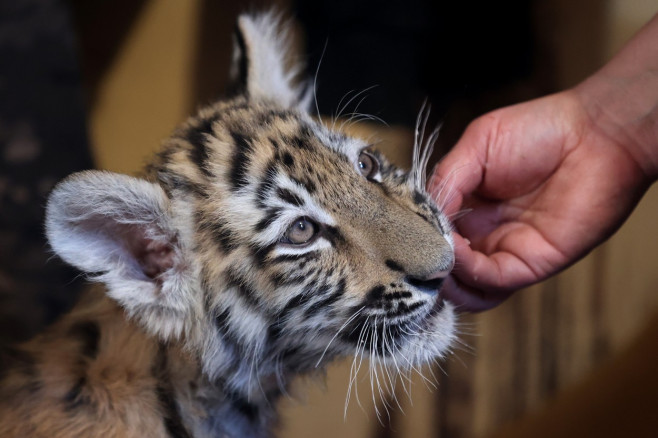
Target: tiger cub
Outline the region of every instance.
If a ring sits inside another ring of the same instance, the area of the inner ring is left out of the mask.
[[[276,420],[275,403],[295,376],[313,373],[336,358],[355,355],[390,365],[392,370],[411,369],[443,356],[455,338],[455,312],[437,290],[455,263],[449,223],[424,190],[428,152],[416,144],[414,166],[410,174],[394,167],[363,141],[333,130],[309,115],[310,88],[295,84],[296,69],[287,69],[285,30],[272,13],[239,17],[232,74],[236,91],[231,97],[201,110],[175,131],[139,178],[100,171],[86,171],[72,175],[57,186],[47,202],[47,235],[55,253],[102,285],[87,292],[73,310],[41,335],[26,344],[2,352],[0,380],[0,437],[271,437]]]

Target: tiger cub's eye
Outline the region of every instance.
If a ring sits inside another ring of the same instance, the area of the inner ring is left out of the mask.
[[[317,226],[308,217],[301,217],[294,221],[287,230],[281,240],[282,243],[285,243],[297,245],[301,245],[309,242],[317,234]]]
[[[361,152],[358,159],[358,167],[360,171],[363,176],[369,179],[374,178],[379,171],[379,163],[375,157],[366,152]]]

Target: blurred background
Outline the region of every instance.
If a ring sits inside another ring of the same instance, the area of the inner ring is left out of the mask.
[[[357,111],[376,115],[389,123],[356,126],[358,133],[380,139],[380,148],[402,166],[409,164],[412,125],[425,97],[433,106],[433,120],[445,122],[435,161],[457,140],[469,121],[489,110],[571,87],[602,66],[658,9],[656,0],[511,0],[506,2],[293,0],[239,2],[222,0],[0,0],[0,344],[26,339],[71,306],[82,281],[50,255],[42,236],[43,205],[55,181],[76,170],[93,167],[136,174],[162,140],[196,108],[220,96],[226,87],[232,33],[237,13],[277,5],[297,20],[297,45],[311,77],[317,73],[318,99],[322,115],[330,116],[355,94],[373,86],[347,105],[349,113],[365,95]],[[605,244],[560,276],[521,292],[492,312],[462,316],[463,345],[439,369],[423,371],[436,376],[436,388],[414,377],[411,402],[401,387],[391,413],[377,420],[367,377],[360,381],[360,404],[353,398],[343,419],[350,363],[338,363],[329,370],[325,384],[302,383],[299,400],[285,400],[280,437],[555,437],[649,437],[658,434],[658,189],[650,190],[625,226]]]

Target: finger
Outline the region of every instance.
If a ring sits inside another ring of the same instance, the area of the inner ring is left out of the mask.
[[[456,213],[462,205],[463,198],[477,189],[483,181],[485,169],[486,154],[489,138],[489,125],[490,117],[484,116],[469,125],[461,138],[453,148],[436,166],[430,178],[428,189],[432,196],[448,215]]]
[[[456,266],[452,273],[465,285],[489,292],[515,290],[533,283],[538,280],[537,275],[526,263],[515,254],[504,251],[499,251],[489,255],[473,249],[463,239],[463,244],[455,245]]]
[[[444,289],[443,293],[445,298],[456,306],[458,310],[472,312],[481,312],[495,307],[503,302],[511,295],[513,291],[504,289],[497,288],[494,290],[482,290],[477,283],[477,278],[470,267],[470,263],[474,263],[480,253],[472,250],[469,241],[457,233],[453,233],[453,239],[455,250],[456,264],[452,274],[444,284]],[[461,277],[470,275],[476,284],[467,284],[462,281]]]
[[[470,312],[474,313],[488,310],[497,306],[504,302],[514,291],[509,291],[501,293],[487,293],[465,285],[452,275],[446,278],[441,291],[442,297],[455,306],[456,310],[462,312]]]

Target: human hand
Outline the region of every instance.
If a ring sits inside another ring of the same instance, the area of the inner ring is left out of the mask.
[[[630,213],[652,180],[636,157],[628,151],[619,139],[610,135],[593,121],[578,91],[572,90],[498,110],[481,117],[470,125],[454,148],[437,167],[429,182],[429,190],[448,215],[454,215],[464,208],[472,210],[456,221],[455,245],[456,267],[444,287],[445,297],[465,311],[481,311],[498,305],[516,290],[549,277],[575,262],[612,234]]]

